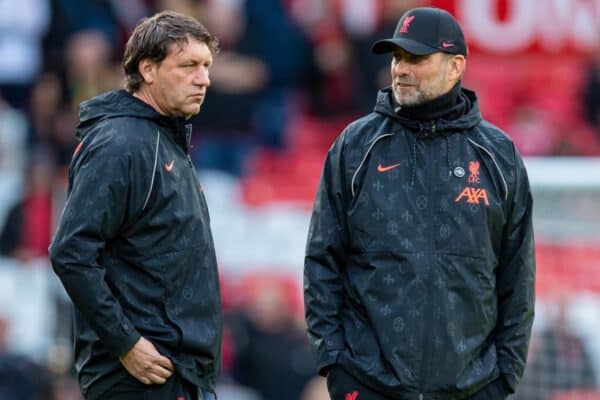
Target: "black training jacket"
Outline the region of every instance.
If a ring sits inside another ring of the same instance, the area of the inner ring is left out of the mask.
[[[77,135],[80,140],[69,169],[69,193],[57,232],[50,247],[51,263],[75,305],[75,361],[80,383],[87,398],[94,398],[127,373],[118,360],[118,356],[129,350],[142,335],[153,343],[161,353],[171,359],[182,376],[198,386],[213,388],[220,365],[221,331],[220,295],[216,258],[206,202],[188,152],[191,129],[184,119],[161,116],[150,107],[124,90],[106,93],[81,104]]]
[[[305,302],[308,331],[315,349],[321,374],[335,363],[350,372],[355,378],[395,399],[463,399],[489,385],[498,384],[513,392],[523,373],[534,312],[534,287],[535,269],[532,218],[532,198],[524,165],[511,140],[496,127],[481,119],[474,93],[462,88],[461,99],[466,102],[466,111],[456,120],[419,122],[402,118],[394,110],[390,88],[380,92],[374,112],[348,126],[329,151],[321,178],[309,231],[305,262]]]

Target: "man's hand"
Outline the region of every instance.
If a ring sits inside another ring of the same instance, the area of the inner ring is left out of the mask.
[[[161,355],[156,349],[152,343],[142,336],[131,349],[119,357],[121,363],[129,373],[141,382],[147,385],[154,384],[164,384],[168,378],[172,375],[174,369],[173,365],[169,359]]]

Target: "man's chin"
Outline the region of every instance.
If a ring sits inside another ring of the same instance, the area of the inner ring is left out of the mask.
[[[395,99],[399,106],[413,106],[421,104],[421,102],[419,98],[414,96],[401,96],[395,95]]]
[[[198,106],[193,106],[186,108],[185,113],[186,118],[188,119],[194,116],[195,115],[199,114],[199,113],[201,109],[201,104],[196,105]]]

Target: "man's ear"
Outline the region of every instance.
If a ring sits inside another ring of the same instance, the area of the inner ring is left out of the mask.
[[[138,69],[140,74],[144,80],[145,84],[151,84],[155,81],[158,65],[154,62],[149,59],[142,59],[138,65]]]
[[[465,70],[466,64],[466,60],[464,56],[460,55],[456,55],[451,57],[449,61],[448,74],[448,79],[452,81],[456,81],[460,79],[463,75]]]

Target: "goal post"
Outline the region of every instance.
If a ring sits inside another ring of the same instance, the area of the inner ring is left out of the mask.
[[[526,400],[548,400],[566,398],[600,398],[600,337],[597,333],[600,329],[600,158],[554,158],[525,158],[534,201],[534,227],[536,243],[536,315],[533,334],[525,376],[514,398]]]

